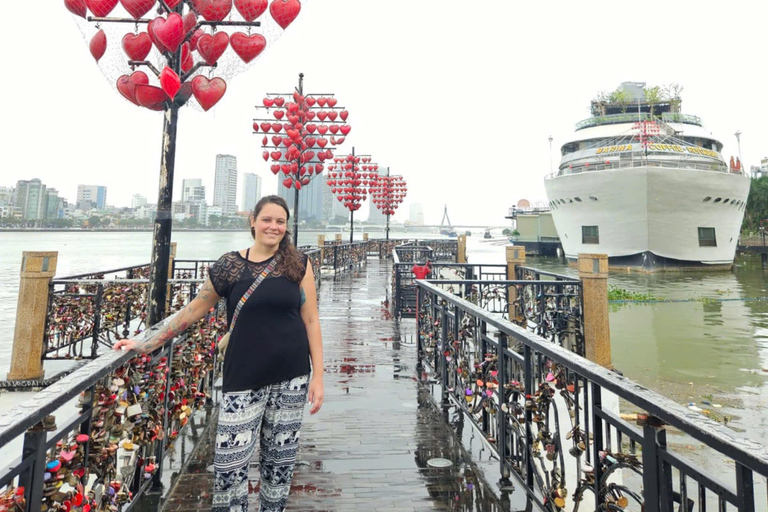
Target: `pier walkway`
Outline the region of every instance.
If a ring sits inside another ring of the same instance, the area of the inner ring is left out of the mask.
[[[416,349],[414,320],[404,320],[399,324],[392,318],[385,303],[388,283],[392,275],[391,260],[368,259],[367,267],[323,282],[320,292],[320,312],[324,339],[325,379],[325,404],[318,414],[305,417],[298,463],[287,510],[296,512],[323,511],[391,511],[457,510],[494,511],[511,510],[508,496],[500,496],[496,482],[485,482],[483,468],[473,464],[430,396],[416,381]],[[164,511],[175,512],[207,511],[211,509],[213,442],[216,423],[214,419],[177,483],[160,505]],[[256,453],[250,472],[250,510],[258,510],[258,457]],[[487,475],[498,480],[497,461]]]

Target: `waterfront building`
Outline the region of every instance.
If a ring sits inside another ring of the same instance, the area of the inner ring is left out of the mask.
[[[14,188],[10,187],[0,187],[0,206],[4,206],[8,207],[13,206]]]
[[[61,207],[62,198],[59,198],[57,189],[51,188],[47,188],[45,196],[45,208],[43,218],[49,220],[63,218],[63,210]]]
[[[261,177],[254,173],[243,173],[243,187],[241,201],[241,210],[251,212],[261,197]]]
[[[213,206],[220,207],[223,216],[230,216],[235,214],[237,210],[236,200],[237,178],[237,160],[235,156],[230,155],[218,154],[216,157],[216,164],[214,186]]]
[[[205,191],[205,186],[202,185],[202,179],[186,179],[182,181],[182,196],[181,201],[184,202],[201,201],[206,202]]]
[[[411,203],[409,210],[409,220],[411,224],[416,225],[424,225],[425,221],[424,220],[423,205],[420,203]]]
[[[147,203],[147,198],[144,196],[140,194],[134,194],[132,198],[131,207],[133,209],[139,208],[146,205]]]
[[[137,219],[150,219],[154,220],[156,214],[157,208],[155,204],[145,204],[135,209],[133,217]]]
[[[207,208],[206,213],[204,225],[210,226],[212,222],[212,217],[219,217],[219,224],[220,226],[220,221],[223,215],[223,211],[222,211],[221,207],[216,206],[212,206]]]
[[[107,186],[87,185],[78,185],[76,204],[77,209],[84,210],[89,210],[93,209],[100,210],[104,210],[106,206]]]
[[[16,185],[14,197],[14,205],[21,210],[21,218],[25,220],[40,220],[44,219],[46,206],[45,202],[46,196],[46,187],[38,178],[30,180],[19,180]]]

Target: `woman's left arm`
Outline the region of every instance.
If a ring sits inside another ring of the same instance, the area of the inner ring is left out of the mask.
[[[314,274],[310,260],[308,260],[305,275],[300,284],[301,300],[300,313],[306,327],[309,343],[309,348],[312,367],[312,377],[310,381],[308,392],[308,401],[313,404],[310,409],[310,414],[314,414],[319,411],[323,403],[324,397],[323,375],[324,371],[322,337],[317,304],[317,295]]]

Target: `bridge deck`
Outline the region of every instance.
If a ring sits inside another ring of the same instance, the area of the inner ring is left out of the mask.
[[[412,320],[403,321],[402,327],[390,318],[383,303],[391,273],[391,263],[371,259],[364,270],[331,280],[324,280],[321,291],[320,310],[324,337],[326,370],[325,384],[326,400],[323,409],[315,416],[306,415],[298,463],[287,511],[346,511],[369,510],[405,511],[442,510],[501,511],[510,509],[509,499],[499,500],[496,483],[489,484],[482,478],[483,472],[473,464],[441,414],[415,380],[415,344]],[[180,476],[162,506],[164,511],[183,512],[210,510],[212,486],[212,434],[215,429],[215,419],[187,468]],[[258,457],[257,453],[250,470],[250,510],[258,511]],[[434,458],[448,459],[453,464],[447,468],[432,468],[427,462]]]

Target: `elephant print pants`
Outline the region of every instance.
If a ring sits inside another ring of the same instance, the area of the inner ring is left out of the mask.
[[[260,442],[260,512],[283,512],[286,506],[297,455],[299,436],[308,389],[308,376],[306,375],[251,391],[224,393],[219,413],[214,460],[214,488],[212,512],[243,512],[248,510],[248,473],[250,463],[258,442]]]

